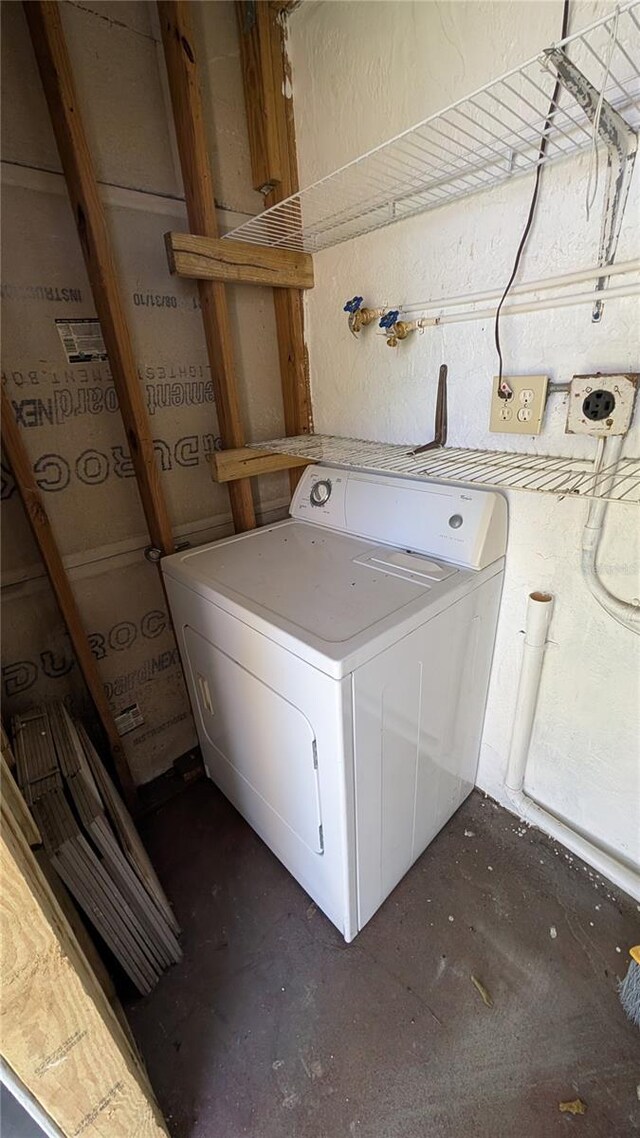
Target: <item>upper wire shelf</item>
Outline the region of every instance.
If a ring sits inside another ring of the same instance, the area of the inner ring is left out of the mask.
[[[416,454],[407,445],[391,444],[325,435],[300,435],[250,445],[259,449],[306,458],[313,462],[325,462],[345,467],[454,483],[475,484],[496,488],[523,490],[590,499],[595,498],[640,504],[640,458],[622,458],[617,467],[603,466],[597,470],[589,460],[518,452],[444,447]]]
[[[224,236],[259,245],[315,252],[525,174],[538,166],[540,144],[557,75],[543,50],[529,61],[237,227]],[[557,43],[598,91],[604,85],[604,97],[635,130],[640,124],[640,0],[632,0],[585,29]],[[549,133],[544,165],[572,156],[592,145],[592,124],[568,92],[561,89]]]

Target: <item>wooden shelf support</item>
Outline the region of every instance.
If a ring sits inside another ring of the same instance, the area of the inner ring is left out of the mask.
[[[215,482],[226,483],[237,479],[305,467],[313,462],[313,459],[249,447],[214,452],[211,456],[212,476]]]
[[[312,257],[302,252],[262,247],[254,244],[188,234],[170,232],[164,235],[170,272],[186,278],[214,280],[237,284],[268,285],[275,288],[312,288],[314,283]]]
[[[81,617],[29,459],[7,396],[0,388],[1,410],[0,418],[2,442],[20,494],[30,526],[41,555],[80,668],[108,741],[115,768],[125,797],[131,808],[136,809],[137,794],[129,766],[82,621]]]
[[[194,40],[192,32],[188,0],[158,0],[159,16],[190,230],[193,235],[209,238],[219,238],[211,165],[207,149]],[[244,434],[240,412],[233,353],[231,329],[225,286],[221,280],[200,280],[198,284],[206,341],[213,382],[219,428],[224,447],[236,448],[244,445]],[[234,524],[237,532],[253,528],[256,524],[250,480],[240,480],[230,484],[229,491]]]
[[[23,5],[63,168],[74,217],[108,357],[143,508],[152,543],[164,553],[173,552],[174,545],[168,510],[162,488],[147,411],[145,405],[102,203],[76,92],[58,4],[55,0],[27,0]]]

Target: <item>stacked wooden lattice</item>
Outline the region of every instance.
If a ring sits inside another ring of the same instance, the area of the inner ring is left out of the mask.
[[[182,953],[177,937],[179,927],[127,811],[82,725],[73,722],[62,703],[36,709],[13,720],[13,728],[18,780],[40,830],[50,861],[79,905],[140,992],[148,994],[167,966],[181,959]]]

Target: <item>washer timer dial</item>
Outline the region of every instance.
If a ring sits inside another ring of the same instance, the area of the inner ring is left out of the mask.
[[[320,507],[326,505],[331,495],[332,485],[330,479],[323,479],[314,482],[310,492],[310,501],[312,506]]]

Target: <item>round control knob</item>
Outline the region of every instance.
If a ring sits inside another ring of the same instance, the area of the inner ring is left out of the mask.
[[[461,527],[463,523],[463,517],[459,514],[453,514],[449,519],[448,523],[450,527],[456,529]]]
[[[331,481],[327,479],[315,482],[312,487],[310,494],[310,501],[313,506],[324,506],[328,501],[330,497],[332,488]]]

